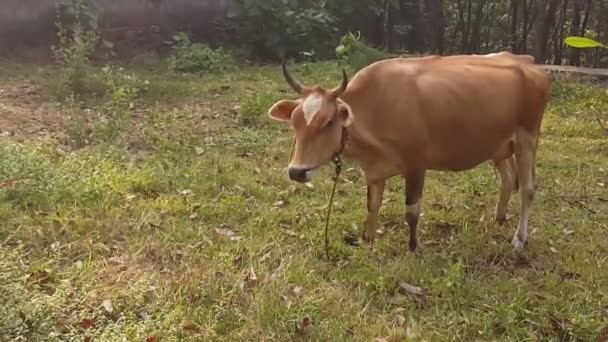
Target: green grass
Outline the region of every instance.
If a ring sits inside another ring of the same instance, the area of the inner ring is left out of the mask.
[[[153,66],[146,69],[129,68],[151,83],[149,90],[137,99],[131,128],[119,141],[96,141],[79,148],[47,142],[0,140],[0,180],[23,176],[24,180],[0,190],[0,340],[61,341],[94,337],[94,341],[192,341],[286,341],[290,340],[369,341],[380,338],[396,341],[594,341],[608,326],[608,141],[594,116],[608,110],[606,89],[562,79],[555,83],[539,153],[539,188],[533,208],[530,242],[522,253],[513,250],[509,242],[517,224],[519,196],[514,196],[510,205],[511,220],[500,231],[494,228],[492,214],[497,195],[497,182],[489,164],[465,173],[430,172],[425,191],[419,239],[426,244],[420,257],[407,252],[402,182],[396,178],[389,181],[380,218],[383,234],[373,251],[366,247],[349,247],[341,241],[344,234],[362,229],[366,214],[364,182],[349,164],[338,189],[330,233],[333,262],[325,261],[323,246],[324,211],[331,187],[329,166],[315,178],[313,189],[288,181],[285,171],[290,144],[291,130],[266,118],[266,110],[277,98],[292,98],[277,66],[244,66],[239,72],[188,77],[174,75]],[[292,66],[302,82],[334,86],[341,78],[337,62]],[[27,77],[48,86],[60,71],[45,67]],[[400,295],[398,290],[401,280],[423,289],[422,295]],[[23,81],[11,65],[0,68],[10,83]],[[104,100],[97,98],[86,103],[95,110],[103,110]],[[64,110],[79,113],[84,107],[76,106]],[[303,328],[305,317],[312,322]]]

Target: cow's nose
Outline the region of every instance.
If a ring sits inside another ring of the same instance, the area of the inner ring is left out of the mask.
[[[289,171],[288,171],[290,179],[299,182],[306,182],[307,180],[307,172],[310,170],[303,168],[289,168]]]

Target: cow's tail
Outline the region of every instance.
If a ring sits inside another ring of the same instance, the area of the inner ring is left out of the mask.
[[[514,182],[513,192],[517,192],[519,189],[519,183],[518,172],[517,163],[515,155],[511,155],[513,156],[509,157],[508,162],[511,172],[513,176]]]

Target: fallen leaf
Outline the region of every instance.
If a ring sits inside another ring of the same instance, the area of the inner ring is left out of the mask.
[[[105,299],[102,303],[103,306],[106,311],[107,312],[111,314],[113,311],[113,306],[111,300],[107,299]]]
[[[50,275],[47,271],[43,270],[35,272],[34,272],[29,275],[27,279],[27,283],[30,284],[43,284],[48,283],[50,279]]]
[[[311,189],[312,189],[314,188],[314,184],[310,182],[306,182],[308,183],[305,183],[305,186]]]
[[[204,148],[200,147],[195,147],[195,152],[197,155],[201,155],[204,154],[205,150]]]
[[[234,232],[230,229],[226,228],[215,228],[215,232],[220,235],[226,237],[230,237],[234,236]]]
[[[406,301],[406,297],[402,295],[398,294],[395,294],[388,299],[389,303],[395,305],[401,305]]]
[[[552,246],[549,248],[551,252],[557,254],[559,253],[557,249],[554,247]]]
[[[285,206],[285,202],[283,200],[279,200],[273,203],[274,208],[275,207],[283,207]]]
[[[403,281],[399,283],[399,286],[408,293],[410,294],[417,295],[422,294],[422,289],[419,287],[414,286]]]
[[[292,290],[292,291],[295,295],[299,295],[301,293],[302,289],[303,288],[299,286],[295,286]]]
[[[358,238],[356,234],[348,233],[350,234],[345,234],[343,237],[343,241],[346,245],[351,246],[359,246],[359,243]]]
[[[250,270],[250,271],[247,275],[244,280],[244,284],[246,288],[250,289],[254,287],[257,283],[258,279],[252,266]]]
[[[304,317],[302,321],[296,324],[296,333],[301,336],[304,336],[309,334],[310,332],[310,328],[312,324],[312,320],[307,316],[305,317]]]
[[[406,318],[402,315],[395,315],[395,316],[393,319],[393,325],[397,327],[401,327],[405,325],[406,321]]]
[[[115,256],[108,258],[107,263],[108,261],[108,264],[116,266],[120,266],[120,265],[124,264],[122,258]]]
[[[290,236],[294,237],[298,237],[298,235],[295,231],[291,230],[286,230],[285,233]]]
[[[197,212],[195,212],[189,215],[189,219],[192,220],[196,219],[199,215]]]
[[[94,322],[93,319],[88,318],[84,318],[80,323],[81,328],[84,329],[89,329],[93,327],[94,326]]]
[[[189,321],[186,321],[182,323],[182,330],[194,333],[200,333],[200,329],[198,325],[193,322]]]
[[[261,263],[265,261],[271,257],[271,252],[266,252],[268,253],[265,253],[259,261]]]
[[[158,342],[158,337],[155,335],[151,335],[146,338],[146,342]]]
[[[7,179],[0,181],[0,188],[2,188],[10,186],[22,180],[21,178],[11,178]]]

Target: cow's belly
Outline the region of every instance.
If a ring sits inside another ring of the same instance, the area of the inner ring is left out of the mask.
[[[447,144],[437,143],[430,147],[427,168],[432,170],[453,171],[463,171],[471,169],[489,160],[502,159],[512,154],[511,143],[511,136],[506,136],[493,139],[468,139],[463,137],[459,140],[454,140]]]

